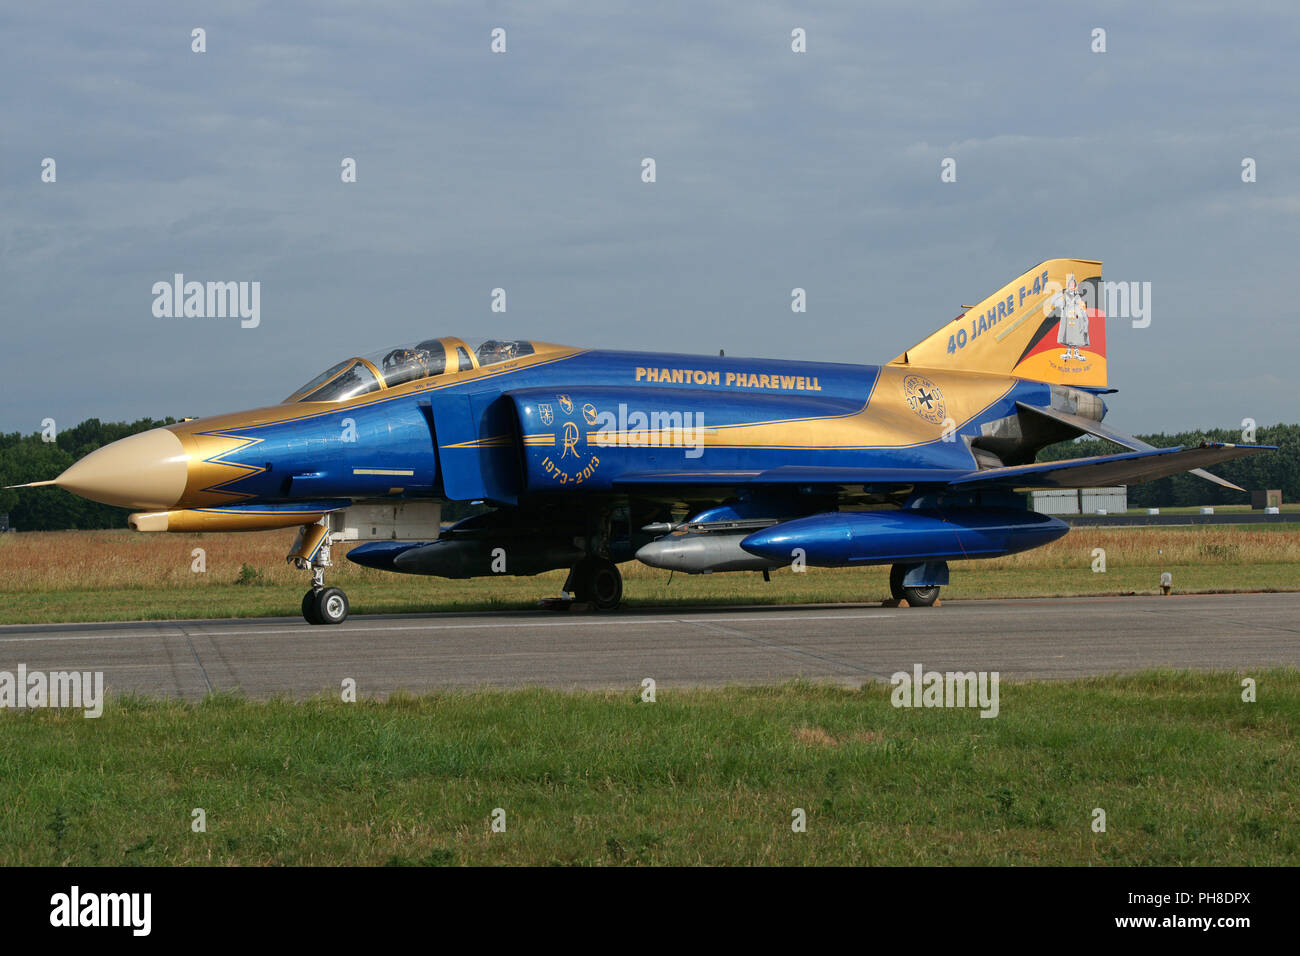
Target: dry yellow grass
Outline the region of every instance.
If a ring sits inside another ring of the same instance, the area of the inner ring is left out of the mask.
[[[294,535],[288,531],[230,534],[145,535],[123,530],[0,535],[0,623],[22,623],[223,617],[296,616],[309,576],[283,561]],[[1300,589],[1300,526],[1267,527],[1081,528],[1045,548],[1005,558],[954,563],[944,599],[1066,596],[1157,593],[1161,572],[1172,572],[1177,593]],[[639,606],[877,602],[889,596],[887,566],[774,572],[769,585],[757,574],[677,575],[631,562],[623,565],[626,601]],[[347,590],[355,613],[534,608],[540,598],[558,595],[566,576],[562,569],[532,578],[507,577],[458,581],[388,573],[355,565],[343,559],[348,547],[338,547],[326,581]],[[1106,551],[1106,573],[1093,573],[1094,551]],[[195,573],[196,549],[203,549],[204,572]],[[239,582],[245,564],[254,580]]]
[[[136,587],[147,588],[201,587],[230,584],[235,581],[244,563],[259,570],[268,584],[304,584],[307,580],[305,573],[284,562],[294,536],[294,531],[192,534],[139,534],[124,530],[36,532],[0,536],[0,592]],[[331,570],[331,578],[351,579],[382,574],[341,560],[347,549],[336,547],[333,553],[338,566]],[[204,572],[195,571],[195,549],[203,549]]]
[[[852,732],[838,737],[819,727],[801,726],[794,731],[794,739],[800,743],[816,747],[838,747],[847,742],[863,744],[869,744],[878,743],[883,740],[883,735],[879,731],[865,730],[856,730]]]
[[[1109,566],[1136,566],[1226,564],[1300,563],[1300,524],[1268,527],[1211,525],[1207,526],[1110,528],[1076,528],[1063,538],[1043,548],[987,562],[991,566],[1010,568],[1073,568],[1090,565],[1092,548],[1104,548]]]
[[[111,588],[201,587],[234,583],[244,563],[256,568],[269,584],[305,584],[306,575],[283,560],[293,538],[293,531],[192,534],[138,534],[124,530],[40,532],[0,535],[0,592]],[[1300,524],[1295,530],[1215,526],[1156,528],[1079,528],[1046,547],[1008,557],[977,562],[981,570],[1089,570],[1095,548],[1104,549],[1108,568],[1211,565],[1300,564]],[[345,587],[347,582],[392,579],[392,575],[355,565],[343,559],[350,546],[335,547],[330,579]],[[666,573],[632,562],[621,566],[628,583],[663,580]],[[195,548],[205,551],[206,572],[194,572]],[[858,574],[858,568],[837,572],[816,572]]]

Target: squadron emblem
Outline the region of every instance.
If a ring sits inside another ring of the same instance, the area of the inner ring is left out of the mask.
[[[553,424],[554,419],[552,406],[549,404],[541,403],[538,407],[540,420],[543,426],[549,426]]]
[[[571,415],[574,407],[572,401],[568,395],[564,394],[558,394],[556,397],[562,409],[566,415]]]
[[[1074,274],[1070,272],[1067,276],[1065,288],[1050,300],[1049,304],[1055,308],[1059,317],[1057,342],[1066,348],[1060,357],[1063,363],[1072,359],[1081,362],[1088,361],[1089,357],[1078,352],[1080,347],[1086,348],[1090,345],[1089,320],[1085,298],[1079,287]]]
[[[581,458],[577,449],[577,445],[580,435],[577,424],[573,422],[565,422],[563,428],[563,449],[561,455],[561,461],[571,454],[575,458]]]
[[[903,384],[905,396],[908,407],[923,419],[933,424],[942,424],[946,418],[946,408],[942,391],[936,384],[920,376],[912,375],[906,377]]]

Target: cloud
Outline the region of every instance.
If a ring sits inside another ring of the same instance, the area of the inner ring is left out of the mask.
[[[1223,423],[1223,399],[1207,382],[1269,381],[1266,398],[1298,417],[1281,386],[1300,339],[1292,298],[1281,290],[1295,236],[1297,131],[1291,115],[1297,19],[1284,4],[1221,11],[1205,3],[1160,9],[927,6],[838,3],[807,9],[785,4],[462,5],[240,4],[206,12],[147,2],[52,11],[33,4],[4,14],[10,54],[1,61],[0,276],[4,305],[2,428],[30,430],[47,414],[62,420],[212,413],[274,400],[341,355],[439,334],[527,336],[593,346],[884,362],[1035,261],[1063,254],[1105,258],[1108,278],[1154,282],[1156,310],[1151,330],[1116,329],[1111,344],[1115,417],[1136,431]],[[218,322],[154,319],[150,286],[178,271],[198,279],[262,281],[264,321],[256,331]],[[793,286],[807,288],[810,312],[794,326],[788,304]],[[490,289],[508,288],[510,313],[489,313]],[[42,157],[57,158],[58,184],[38,182]],[[1088,52],[1092,27],[1108,29],[1108,53]],[[489,53],[490,29],[507,29],[508,54]],[[1258,159],[1259,182],[1240,183],[1241,157]],[[957,159],[958,183],[939,183],[939,161]],[[207,29],[208,53],[189,51],[193,26]],[[357,159],[358,183],[340,183],[342,158]],[[790,52],[790,30],[807,30],[808,54]],[[644,156],[657,160],[658,183],[639,181]]]

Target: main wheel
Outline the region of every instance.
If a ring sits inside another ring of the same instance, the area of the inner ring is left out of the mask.
[[[928,607],[933,606],[939,597],[940,587],[936,585],[925,587],[908,587],[903,584],[908,568],[904,565],[895,564],[891,567],[890,578],[890,592],[894,600],[906,600],[911,607]]]
[[[316,625],[322,622],[316,617],[315,608],[315,602],[316,592],[314,589],[306,592],[302,600],[301,608],[304,619],[310,624]]]
[[[911,607],[930,607],[935,604],[939,596],[940,586],[931,586],[929,587],[903,587],[904,597]]]
[[[339,588],[330,587],[314,591],[312,595],[313,613],[314,619],[310,618],[311,622],[317,624],[330,625],[342,623],[349,615],[349,604],[345,593]]]
[[[590,556],[583,559],[573,571],[575,600],[588,604],[595,610],[604,611],[616,609],[621,602],[623,586],[620,572],[614,563],[604,558]]]

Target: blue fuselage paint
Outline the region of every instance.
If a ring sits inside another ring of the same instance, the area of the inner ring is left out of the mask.
[[[250,503],[329,499],[438,497],[520,503],[531,497],[617,488],[621,476],[644,473],[753,473],[780,467],[927,468],[969,471],[976,467],[964,438],[979,436],[982,424],[1015,414],[1015,401],[1047,405],[1051,387],[1042,383],[1006,378],[1006,391],[968,420],[956,422],[952,440],[933,439],[872,445],[866,436],[862,445],[827,447],[818,444],[819,421],[861,413],[881,377],[879,366],[588,350],[533,367],[524,367],[477,379],[430,379],[426,388],[373,393],[351,403],[280,405],[273,423],[245,426],[223,422],[209,433],[248,442],[216,458],[245,472],[214,487],[234,500]],[[660,415],[670,431],[682,422],[679,443],[637,444],[639,414]],[[776,422],[792,441],[754,444],[724,438],[734,426]],[[555,444],[520,444],[523,436],[553,432]],[[702,452],[690,428],[711,429]],[[633,441],[603,441],[601,436],[630,434]],[[203,420],[192,424],[203,435]],[[445,421],[447,434],[433,425]],[[941,381],[943,372],[925,372]]]

